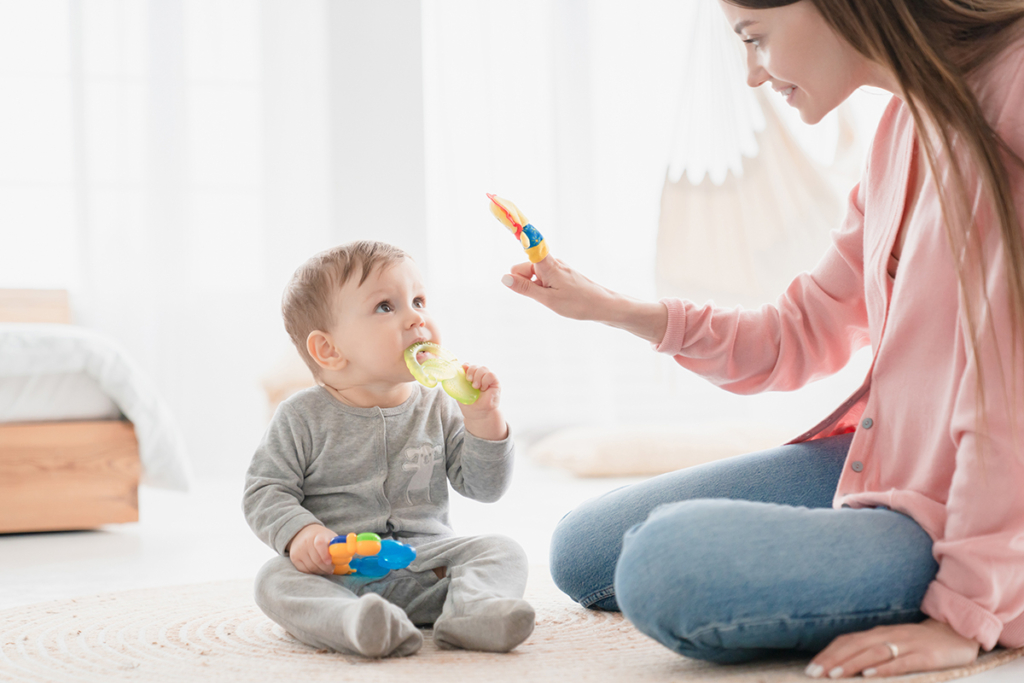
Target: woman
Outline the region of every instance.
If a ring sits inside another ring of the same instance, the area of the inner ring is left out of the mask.
[[[865,384],[828,419],[787,446],[657,477],[588,502],[562,519],[553,539],[551,565],[557,585],[586,607],[621,610],[639,629],[683,655],[722,662],[746,661],[781,651],[817,651],[806,671],[810,677],[888,676],[969,664],[982,648],[1024,646],[1024,385],[1024,162],[1024,5],[1018,0],[734,0],[720,5],[747,49],[750,86],[768,83],[814,124],[862,85],[884,88],[894,95],[879,125],[862,181],[850,194],[847,216],[818,267],[797,277],[776,303],[754,311],[727,310],[669,298],[653,304],[620,296],[590,281],[555,258],[515,266],[502,282],[565,317],[605,322],[648,340],[683,366],[736,393],[789,390],[842,368],[856,349],[870,343],[875,357]]]

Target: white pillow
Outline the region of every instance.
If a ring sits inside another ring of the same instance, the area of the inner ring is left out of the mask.
[[[0,377],[0,423],[51,421],[108,420],[120,419],[122,415],[120,410],[99,386],[95,379],[84,373],[55,373],[15,377]]]
[[[655,475],[732,456],[758,451],[781,445],[798,435],[800,431],[768,425],[719,423],[689,426],[647,425],[612,427],[579,427],[560,430],[527,447],[528,457],[539,463],[562,468],[582,477],[609,477]]]
[[[115,341],[94,331],[72,325],[52,324],[13,323],[0,325],[0,378],[10,378],[83,373],[93,378],[102,390],[117,406],[127,419],[133,423],[139,447],[143,483],[170,489],[187,490],[191,475],[182,436],[168,408],[143,372]]]

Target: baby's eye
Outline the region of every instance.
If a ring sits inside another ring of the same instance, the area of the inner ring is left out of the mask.
[[[421,297],[416,297],[413,301],[414,307],[419,308],[424,308],[426,304],[425,303],[425,299]]]
[[[394,310],[392,306],[389,302],[385,301],[379,303],[375,309],[375,312],[386,313],[392,312]]]

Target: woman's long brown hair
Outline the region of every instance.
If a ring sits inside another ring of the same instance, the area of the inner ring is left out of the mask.
[[[896,75],[902,97],[913,117],[918,137],[935,178],[939,178],[937,161],[941,156],[948,159],[956,197],[947,196],[940,182],[937,186],[947,234],[952,249],[965,310],[966,323],[978,375],[979,418],[986,423],[978,335],[984,317],[994,335],[992,312],[974,310],[979,300],[983,309],[991,306],[987,293],[987,277],[979,231],[973,228],[977,210],[965,176],[973,170],[981,180],[982,196],[998,220],[1008,281],[1010,317],[1013,332],[1011,372],[1017,369],[1024,333],[1024,242],[1006,164],[1024,164],[989,125],[968,82],[969,76],[992,59],[1021,32],[1024,4],[1021,0],[810,0],[829,25],[861,54]],[[752,9],[765,9],[793,4],[799,0],[725,0],[731,4]],[[1007,398],[1007,409],[1016,412],[1021,397]],[[999,371],[1006,391],[1005,366]]]

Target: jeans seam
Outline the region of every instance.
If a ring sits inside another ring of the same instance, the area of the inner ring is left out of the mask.
[[[594,592],[582,598],[578,601],[580,605],[586,608],[599,601],[615,595],[615,591],[613,586],[610,586]]]
[[[808,617],[793,618],[781,617],[770,619],[752,619],[728,624],[708,626],[684,637],[685,640],[696,640],[709,633],[716,633],[731,632],[751,626],[772,626],[784,621],[785,623],[804,625],[824,620],[837,621],[851,621],[869,619],[874,615],[878,617],[896,615],[903,615],[920,614],[920,608],[906,609],[866,612],[858,614]]]

